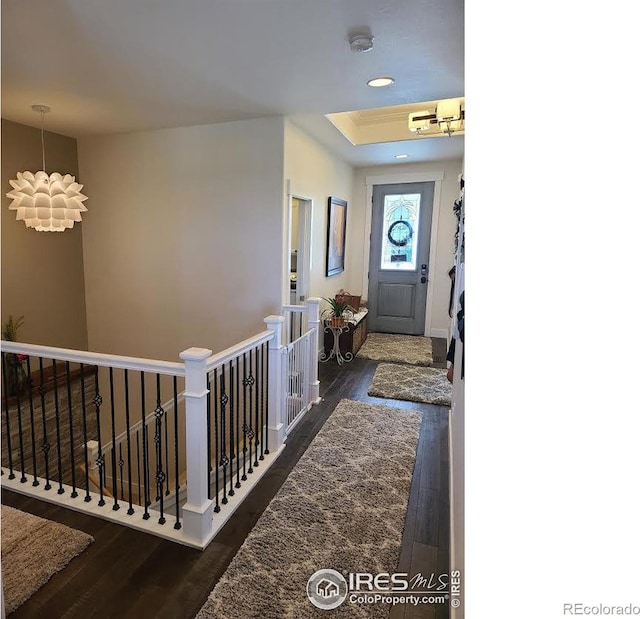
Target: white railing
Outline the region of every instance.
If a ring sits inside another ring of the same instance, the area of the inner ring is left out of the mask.
[[[319,305],[322,299],[316,298],[310,298],[305,301],[305,305],[283,305],[285,340],[285,357],[286,377],[283,386],[284,400],[283,405],[287,419],[287,435],[310,406],[319,402],[318,359],[320,323]]]
[[[286,434],[288,435],[306,412],[311,408],[309,377],[311,361],[310,353],[312,336],[315,335],[315,330],[309,330],[296,340],[283,348],[284,362],[283,391],[285,395],[284,402],[284,413],[287,425]]]
[[[180,353],[180,364],[3,341],[1,346],[4,400],[2,420],[2,487],[106,519],[194,547],[204,549],[283,450],[287,422],[284,416],[282,333],[283,316],[266,317],[267,330],[214,356],[209,349],[191,348]],[[18,374],[30,381],[16,391]]]
[[[304,306],[285,306],[284,316],[266,317],[267,330],[214,355],[210,349],[192,348],[182,352],[178,363],[2,341],[3,414],[2,487],[106,519],[197,548],[205,548],[282,451],[286,437],[310,407],[320,400],[317,367],[319,299],[308,299]],[[296,339],[288,340],[294,330],[303,330]]]
[[[185,453],[184,432],[180,430],[177,402],[178,384],[184,382],[185,364],[2,341],[2,359],[4,406],[2,434],[3,487],[169,538],[197,546],[189,530],[183,527],[181,511],[177,508],[174,515],[150,509],[154,488],[156,496],[164,493],[171,483],[177,488],[180,471],[179,455]],[[146,421],[134,429],[154,405],[155,434],[147,433]],[[161,403],[171,392],[175,410],[171,422]],[[14,387],[18,374],[27,379],[18,390]],[[127,440],[117,442],[121,429]],[[173,528],[167,525],[167,517],[173,521]]]

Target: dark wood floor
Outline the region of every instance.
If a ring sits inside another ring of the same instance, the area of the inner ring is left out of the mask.
[[[189,548],[95,518],[6,491],[2,492],[2,503],[82,530],[95,537],[95,542],[11,615],[11,619],[36,618],[190,619],[195,616],[261,514],[340,400],[346,398],[419,410],[424,412],[398,570],[424,576],[443,574],[449,572],[449,477],[447,409],[443,407],[369,397],[366,392],[378,363],[357,358],[340,368],[332,362],[321,364],[320,373],[322,402],[311,410],[289,439],[287,448],[207,549],[203,552]],[[448,607],[420,606],[404,608],[397,606],[391,611],[390,619],[445,619],[449,617]],[[443,360],[445,340],[434,340],[434,359]]]

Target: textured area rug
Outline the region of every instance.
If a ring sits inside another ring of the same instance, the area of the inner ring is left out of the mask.
[[[94,540],[90,535],[55,522],[50,521],[16,509],[3,505],[1,509],[1,545],[2,575],[6,612],[11,613],[29,598],[57,572],[66,566],[72,559],[83,551]]]
[[[358,352],[358,356],[377,361],[400,363],[422,366],[429,366],[433,364],[432,342],[430,337],[415,336],[379,333],[369,333],[364,343]]]
[[[447,406],[451,406],[451,397],[452,391],[451,386],[446,377],[447,371],[443,369],[408,365],[386,364],[382,363],[378,365],[371,384],[368,390],[368,395],[372,396]]]
[[[395,572],[398,563],[421,419],[420,412],[342,400],[296,465],[249,535],[198,614],[197,619],[241,617],[245,619],[297,619],[334,617],[345,618],[366,618],[387,617],[390,607],[384,604],[373,604],[363,607],[346,601],[331,613],[315,608],[307,598],[306,587],[309,576],[323,568],[353,572]]]

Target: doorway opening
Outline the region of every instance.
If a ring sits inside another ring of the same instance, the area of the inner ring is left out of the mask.
[[[311,218],[312,200],[291,195],[289,211],[289,259],[288,264],[289,294],[289,304],[294,305],[300,305],[308,298],[311,260]]]

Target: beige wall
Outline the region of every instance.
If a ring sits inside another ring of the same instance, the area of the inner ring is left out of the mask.
[[[24,314],[24,325],[18,335],[18,340],[30,343],[77,349],[87,349],[87,330],[85,305],[82,240],[83,227],[92,215],[92,195],[87,189],[87,213],[83,213],[83,222],[64,232],[40,232],[26,228],[23,222],[15,220],[15,211],[7,210],[11,201],[5,194],[12,189],[8,180],[16,178],[17,172],[29,171],[36,172],[42,169],[41,131],[37,129],[2,119],[2,146],[1,264],[2,274],[2,325],[10,314],[16,318]],[[79,181],[76,140],[62,135],[46,132],[46,166],[48,172],[71,173]]]
[[[193,345],[218,351],[265,329],[262,317],[279,311],[284,275],[280,267],[283,246],[282,215],[283,118],[257,120],[79,139],[80,166],[88,195],[93,195],[93,216],[83,232],[89,343],[92,350],[177,361],[179,352]]]
[[[407,164],[358,168],[355,173],[352,207],[350,214],[353,233],[350,242],[353,252],[360,256],[360,260],[355,262],[349,285],[351,290],[356,290],[366,298],[368,294],[363,283],[363,278],[366,274],[363,257],[369,242],[369,231],[367,224],[367,210],[371,208],[367,202],[366,177],[371,176],[431,173],[440,171],[444,173],[439,204],[433,206],[438,209],[437,250],[434,264],[430,264],[430,280],[434,286],[429,290],[432,297],[431,332],[426,335],[444,336],[444,332],[448,332],[451,322],[448,313],[450,286],[448,271],[455,264],[454,247],[454,239],[457,221],[453,213],[453,204],[459,195],[459,184],[458,177],[462,170],[462,160],[449,160],[439,162],[415,164]]]
[[[352,275],[355,269],[360,273],[358,249],[351,239],[355,230],[352,210],[353,167],[334,156],[290,121],[285,121],[285,132],[284,178],[290,182],[290,191],[295,196],[312,200],[311,243],[311,264],[309,296],[324,297],[333,296],[341,287],[350,290],[353,279]],[[345,272],[326,278],[326,246],[328,199],[331,195],[348,201],[347,216]]]

